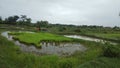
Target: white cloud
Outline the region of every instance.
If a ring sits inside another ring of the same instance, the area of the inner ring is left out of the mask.
[[[0,15],[3,17],[7,17],[11,15],[19,15],[24,14],[33,19],[33,21],[40,20],[47,20],[51,23],[58,23],[67,24],[86,25],[97,25],[112,26],[116,26],[114,25],[120,26],[120,16],[119,18],[118,14],[120,10],[120,0],[0,0]]]

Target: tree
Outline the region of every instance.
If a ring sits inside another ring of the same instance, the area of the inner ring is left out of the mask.
[[[74,31],[79,33],[80,32],[82,31],[79,29],[75,29]]]
[[[19,16],[15,15],[14,16],[10,16],[7,18],[5,18],[5,23],[10,24],[16,24],[16,23],[19,18]]]
[[[115,26],[112,28],[115,30],[120,30],[119,27]]]
[[[17,21],[19,18],[19,16],[15,15],[14,17],[13,15],[14,22],[18,22]]]
[[[31,18],[26,18],[25,25],[30,25],[31,23]]]
[[[2,22],[2,17],[0,15],[0,25]]]
[[[25,15],[21,15],[21,19],[24,23],[27,18],[27,16]]]
[[[40,28],[40,23],[42,22],[38,21],[37,20],[36,27],[39,28]]]
[[[49,23],[47,22],[49,21],[37,21],[36,26],[39,27],[47,27]]]
[[[31,18],[27,18],[27,16],[25,15],[21,15],[21,16],[18,22],[18,25],[25,25],[30,26],[31,24],[32,19]]]
[[[41,21],[40,26],[43,27],[47,27],[48,25],[48,21]]]
[[[59,31],[62,31],[60,32],[65,31],[66,31],[67,28],[63,26],[64,27],[59,27]]]

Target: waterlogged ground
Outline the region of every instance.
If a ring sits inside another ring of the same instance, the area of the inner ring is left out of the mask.
[[[89,33],[89,35],[97,37],[105,38],[110,39],[116,40],[120,40],[120,33],[109,33],[111,34],[107,33]]]
[[[11,35],[8,35],[8,32],[4,32],[3,31],[2,36],[4,36],[9,40],[13,41],[16,45],[20,46],[20,49],[25,52],[34,53],[38,55],[49,55],[54,54],[60,56],[67,56],[72,54],[77,51],[81,51],[82,52],[86,50],[87,48],[82,45],[79,43],[58,43],[54,42],[50,43],[42,42],[40,43],[41,47],[39,48],[37,48],[33,45],[29,45],[29,46],[19,42],[18,40],[13,40]]]
[[[86,40],[90,41],[94,41],[99,42],[104,40],[101,39],[91,38],[89,37],[77,35],[63,35],[66,37],[74,38]]]
[[[75,38],[80,39],[91,41],[99,42],[105,44],[103,43],[109,42],[111,44],[116,45],[118,43],[114,42],[105,40],[96,38],[89,37],[85,36],[77,35],[63,35],[66,37],[73,38],[77,39]]]
[[[71,43],[59,43],[61,44],[53,43],[42,43],[42,44],[41,48],[37,48],[34,46],[33,45],[29,46],[28,46],[24,44],[18,42],[20,41],[16,41],[16,43],[14,44],[18,45],[19,43],[19,47],[20,46],[22,51],[27,52],[34,53],[38,55],[54,55],[63,56],[67,56],[72,54],[77,51],[84,51],[87,49],[80,44],[74,43],[73,44]]]

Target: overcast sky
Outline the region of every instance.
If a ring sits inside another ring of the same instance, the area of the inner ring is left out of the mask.
[[[26,15],[31,18],[32,18],[33,22],[37,21],[38,20],[46,20],[50,22],[51,23],[71,24],[80,25],[96,25],[113,26],[120,26],[120,18],[119,14],[120,10],[120,0],[0,0],[0,16],[5,17],[3,18],[13,15]]]

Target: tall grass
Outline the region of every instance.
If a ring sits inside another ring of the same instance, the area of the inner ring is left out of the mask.
[[[97,55],[98,57],[100,53],[99,53],[100,51],[99,50],[97,51],[92,49],[96,49],[100,49],[95,47],[96,48],[94,48],[95,44],[91,42],[92,43],[88,42],[91,44],[93,44],[93,46],[91,46],[88,50],[88,51],[81,53],[79,52],[71,56],[67,57],[59,57],[54,55],[38,56],[35,55],[30,53],[25,53],[21,52],[18,46],[16,46],[11,42],[4,38],[5,37],[0,36],[0,68],[76,68],[78,65],[93,59],[97,57]],[[87,42],[86,45],[88,44]]]
[[[0,68],[118,68],[120,67],[119,63],[120,64],[119,60],[120,60],[119,58],[112,58],[104,57],[106,58],[101,57],[103,53],[102,48],[101,46],[104,44],[94,42],[81,40],[75,39],[76,40],[82,44],[84,44],[87,49],[85,52],[77,52],[70,56],[64,57],[59,57],[55,55],[48,55],[42,56],[38,56],[34,54],[29,53],[25,53],[21,52],[19,47],[15,45],[10,41],[9,41],[5,38],[1,36],[0,37]]]
[[[120,66],[120,58],[112,58],[104,57],[100,57],[98,58],[97,58],[91,61],[85,63],[78,66],[77,68],[119,68]]]
[[[120,57],[120,50],[119,45],[112,45],[106,42],[105,45],[104,47],[103,45],[103,55],[107,57]]]
[[[93,37],[106,40],[115,42],[120,43],[120,34],[118,33],[106,33],[108,34],[104,33],[88,33],[86,34],[81,34],[83,35],[91,37]]]

